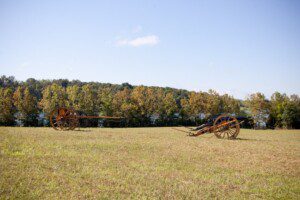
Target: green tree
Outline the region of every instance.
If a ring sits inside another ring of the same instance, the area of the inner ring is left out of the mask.
[[[300,128],[300,99],[298,95],[292,95],[289,99],[288,103],[285,105],[284,110],[282,116],[282,121],[283,127],[288,128]]]
[[[75,85],[67,87],[66,92],[68,97],[67,106],[72,108],[76,110],[82,110],[82,106],[84,105],[83,100],[83,94],[81,90],[81,87],[77,85]]]
[[[10,88],[4,88],[0,87],[0,124],[10,126],[8,125],[13,125],[15,120],[14,116],[15,112],[13,101],[13,90]]]
[[[276,92],[271,96],[270,105],[270,114],[269,119],[273,119],[274,120],[269,120],[270,125],[273,127],[279,127],[279,128],[283,127],[283,114],[287,105],[289,104],[289,99],[287,95],[286,94],[282,94],[278,92]]]
[[[32,92],[30,92],[29,88],[25,86],[26,87],[23,87],[19,86],[14,93],[13,97],[14,101],[14,104],[18,113],[17,118],[23,122],[24,126],[36,126],[38,122],[37,118],[38,116],[37,99]]]
[[[47,116],[57,107],[66,107],[67,105],[67,95],[65,90],[66,89],[62,87],[55,83],[53,83],[45,88],[42,93],[42,98],[40,102],[40,105],[43,111],[46,115]]]
[[[112,88],[108,87],[101,87],[103,88],[99,88],[97,94],[99,111],[100,111],[101,115],[106,115],[110,116],[112,115],[114,111],[113,110],[113,103],[112,105],[113,100],[114,92],[113,94]]]
[[[89,115],[93,115],[98,114],[97,99],[97,93],[95,89],[92,84],[87,84],[83,86],[82,87],[81,94],[80,96],[82,100],[81,99],[80,105],[81,109],[85,114]]]
[[[239,114],[240,112],[240,106],[241,108],[239,101],[235,99],[231,96],[227,94],[223,94],[225,95],[220,96],[220,113],[226,113]]]

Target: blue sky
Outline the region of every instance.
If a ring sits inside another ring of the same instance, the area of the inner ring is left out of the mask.
[[[31,77],[38,79],[50,79],[63,78],[115,83],[129,82],[134,85],[161,86],[166,86],[198,91],[206,91],[211,88],[222,94],[226,92],[238,98],[244,98],[248,94],[259,91],[265,93],[268,98],[274,91],[300,94],[300,1],[277,0],[221,1],[160,1],[112,1],[93,1],[87,0],[78,1],[70,0],[32,1],[0,0],[0,74],[14,76],[21,81]]]

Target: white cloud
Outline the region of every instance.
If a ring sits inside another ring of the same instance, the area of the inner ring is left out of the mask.
[[[150,36],[139,37],[134,39],[128,40],[130,39],[120,39],[116,41],[117,46],[130,46],[137,47],[145,45],[152,46],[157,45],[159,42],[159,37],[155,35],[148,35]]]

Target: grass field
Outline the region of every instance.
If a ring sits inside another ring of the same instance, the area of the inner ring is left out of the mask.
[[[300,130],[283,130],[279,131],[269,130],[256,131],[252,130],[241,130],[238,141],[216,139],[212,134],[195,137],[187,137],[184,133],[176,131],[170,128],[129,128],[123,129],[97,128],[81,129],[80,131],[58,132],[48,128],[22,128],[0,127],[0,199],[123,199],[205,199],[209,198],[228,199],[258,199],[272,199],[276,198],[287,199],[300,199]]]

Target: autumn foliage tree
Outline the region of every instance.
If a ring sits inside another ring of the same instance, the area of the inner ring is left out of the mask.
[[[246,100],[246,104],[250,111],[256,125],[257,126],[259,126],[260,123],[266,123],[268,118],[269,108],[269,103],[263,94],[258,92],[258,93],[251,94]]]
[[[138,123],[136,119],[138,111],[138,108],[136,104],[134,103],[133,102],[131,94],[131,90],[127,88],[123,89],[125,90],[121,90],[117,92],[112,100],[112,108],[114,111],[114,115],[117,116],[122,116],[126,122],[125,125],[130,125],[128,124],[135,125]]]
[[[49,115],[54,108],[59,107],[69,107],[73,108],[83,115],[98,115],[121,116],[125,118],[119,126],[165,126],[180,125],[195,125],[201,123],[208,118],[219,114],[226,113],[235,115],[252,116],[256,124],[265,123],[271,128],[300,128],[300,101],[298,95],[288,95],[275,92],[268,101],[262,93],[251,94],[245,101],[236,99],[228,94],[220,94],[213,90],[196,92],[166,87],[133,86],[127,83],[119,85],[115,84],[91,82],[82,82],[78,80],[70,81],[66,79],[50,80],[36,80],[31,78],[23,82],[15,80],[14,77],[0,76],[0,125],[14,125],[16,119],[20,120],[24,126],[34,126],[36,123],[36,117],[45,115],[46,122]],[[115,126],[119,125],[108,122],[109,120],[85,120],[92,123],[85,123],[86,126],[97,126],[100,121],[105,122],[104,126]]]
[[[179,109],[178,108],[173,92],[163,93],[162,97],[161,106],[158,102],[159,107],[158,108],[158,113],[160,117],[161,120],[166,123],[170,125],[172,124],[170,124],[172,121],[175,113],[177,113]]]

